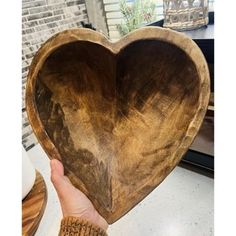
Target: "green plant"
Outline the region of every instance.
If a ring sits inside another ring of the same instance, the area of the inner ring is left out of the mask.
[[[149,23],[155,20],[156,16],[155,12],[156,6],[155,1],[151,0],[134,0],[134,1],[131,5],[127,5],[126,0],[121,0],[120,3],[120,9],[122,14],[124,18],[124,23],[123,23],[116,25],[117,29],[122,36],[130,32],[135,29],[139,28],[142,24]]]

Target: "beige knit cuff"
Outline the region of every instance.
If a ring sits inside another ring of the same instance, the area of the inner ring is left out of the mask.
[[[61,226],[59,236],[107,236],[107,233],[101,228],[83,219],[78,218],[78,217],[69,216],[64,218],[63,218],[61,222]]]

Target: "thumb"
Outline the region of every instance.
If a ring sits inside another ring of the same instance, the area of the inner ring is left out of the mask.
[[[68,188],[68,183],[70,183],[71,184],[69,180],[64,174],[64,168],[61,162],[56,159],[52,159],[50,162],[51,172],[51,180],[59,196],[63,196],[63,194],[66,188]]]
[[[58,176],[63,177],[64,175],[64,168],[62,164],[59,160],[55,159],[52,159],[50,162],[51,172],[51,176],[57,175]]]

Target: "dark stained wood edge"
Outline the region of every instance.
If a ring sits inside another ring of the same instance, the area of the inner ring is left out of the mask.
[[[29,71],[26,90],[26,108],[29,120],[36,135],[41,145],[50,158],[54,158],[61,159],[60,155],[54,145],[49,138],[40,120],[36,105],[34,96],[35,92],[35,85],[38,72],[49,55],[59,47],[70,42],[81,41],[88,41],[96,44],[101,45],[111,51],[112,53],[117,54],[127,46],[133,42],[143,40],[155,40],[167,42],[179,48],[185,52],[193,62],[196,67],[199,78],[199,92],[200,90],[198,109],[192,121],[189,126],[183,141],[176,152],[172,161],[173,165],[171,169],[168,170],[168,175],[172,170],[180,161],[183,156],[187,151],[194,139],[201,125],[207,110],[210,94],[210,81],[208,67],[205,58],[196,43],[187,36],[182,33],[176,32],[172,30],[155,27],[147,27],[136,30],[122,38],[121,40],[115,43],[112,43],[100,33],[87,29],[79,29],[67,30],[57,34],[44,43],[32,61]],[[115,214],[111,214],[107,220],[112,223],[121,217],[118,212]],[[123,215],[133,207],[127,206],[127,207]],[[138,198],[136,204],[142,200]],[[150,178],[150,182],[154,181]],[[151,192],[155,187],[149,191]]]

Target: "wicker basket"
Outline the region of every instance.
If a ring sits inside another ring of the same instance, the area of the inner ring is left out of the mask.
[[[164,27],[173,29],[178,30],[188,30],[198,28],[208,24],[208,1],[206,0],[164,0]]]

